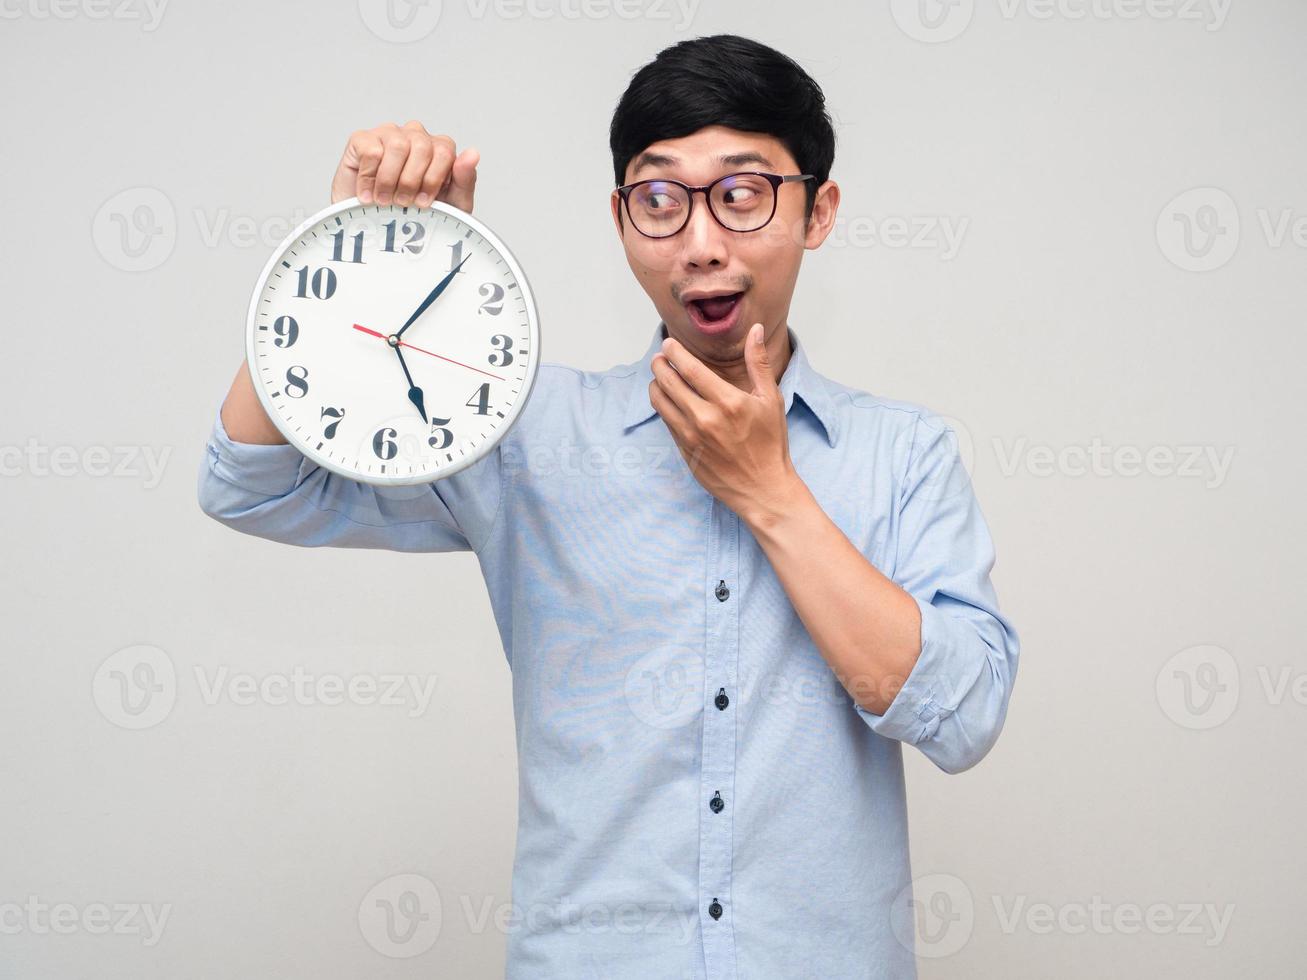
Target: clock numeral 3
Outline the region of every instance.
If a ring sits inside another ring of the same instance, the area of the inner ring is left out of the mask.
[[[488,361],[492,366],[504,367],[512,364],[514,359],[510,349],[513,339],[505,334],[498,334],[491,337],[491,343],[495,350],[488,356]]]

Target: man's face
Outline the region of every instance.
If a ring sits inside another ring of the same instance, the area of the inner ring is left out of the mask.
[[[723,227],[710,215],[704,193],[694,193],[688,225],[669,238],[649,239],[633,227],[615,190],[611,199],[612,210],[631,269],[667,325],[669,334],[706,362],[724,363],[742,359],[745,339],[752,323],[763,322],[767,338],[785,324],[804,249],[817,247],[830,231],[839,194],[832,181],[822,186],[811,221],[805,228],[805,182],[795,181],[776,188],[776,211],[769,224],[755,232],[736,232]],[[624,183],[654,178],[671,178],[693,186],[708,184],[720,176],[743,171],[758,171],[784,175],[799,174],[797,163],[779,140],[766,135],[711,125],[685,137],[653,143],[628,163]]]

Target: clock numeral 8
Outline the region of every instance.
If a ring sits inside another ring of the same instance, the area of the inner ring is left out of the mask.
[[[293,365],[287,369],[286,374],[287,384],[283,390],[289,398],[302,398],[309,392],[307,381],[308,369],[300,365]],[[303,372],[296,375],[296,371]]]

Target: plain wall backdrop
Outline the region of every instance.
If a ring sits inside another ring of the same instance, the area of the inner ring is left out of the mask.
[[[194,491],[210,423],[243,356],[244,313],[258,272],[288,228],[329,203],[329,181],[350,130],[414,118],[482,151],[475,211],[520,258],[541,305],[543,359],[596,370],[639,358],[658,317],[629,272],[608,212],[610,113],[633,72],[667,44],[695,35],[740,32],[781,48],[823,85],[837,129],[841,221],[825,247],[807,255],[789,320],[819,372],[876,394],[923,403],[954,421],[997,547],[994,583],[1024,642],[1006,731],[978,768],[950,777],[906,746],[923,979],[1299,976],[1307,944],[1301,922],[1307,657],[1302,638],[1304,273],[1307,269],[1306,9],[1300,0],[919,0],[772,5],[718,0],[483,0],[305,3],[5,0],[0,4],[3,326],[3,682],[0,686],[0,976],[17,978],[500,977],[517,804],[509,673],[474,556],[293,548],[234,533],[201,514]],[[439,937],[415,955],[384,956],[359,907],[419,881],[438,892]],[[334,697],[332,683],[356,676],[404,681],[393,698]]]

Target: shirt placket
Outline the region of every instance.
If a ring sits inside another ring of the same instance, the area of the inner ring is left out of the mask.
[[[736,688],[738,671],[739,605],[739,517],[714,497],[711,511],[705,583],[706,621],[704,714],[701,755],[699,897],[706,975],[713,980],[733,980],[736,974],[731,885],[733,842],[734,776],[736,761]]]

